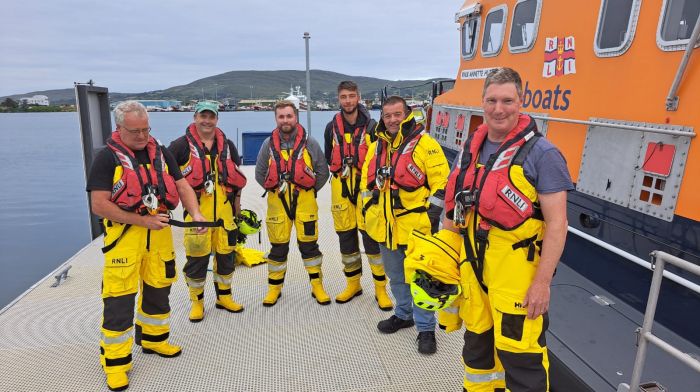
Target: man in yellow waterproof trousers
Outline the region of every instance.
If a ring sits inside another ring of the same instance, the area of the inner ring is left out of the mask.
[[[91,168],[87,183],[93,214],[104,218],[104,269],[102,285],[103,312],[100,346],[100,360],[107,377],[107,387],[115,392],[129,387],[128,373],[132,366],[131,352],[134,339],[146,354],[156,354],[162,357],[175,357],[181,353],[181,347],[169,343],[170,321],[169,293],[172,283],[177,279],[172,237],[169,223],[169,212],[177,206],[180,199],[194,221],[205,221],[198,207],[195,193],[181,174],[177,164],[169,151],[151,136],[148,115],[144,106],[135,101],[125,101],[116,106],[114,113],[116,128],[107,142],[107,146],[97,154]],[[139,292],[136,320],[134,329],[134,303]]]
[[[271,248],[266,257],[268,268],[268,291],[263,300],[263,305],[267,307],[274,306],[280,298],[287,267],[287,258],[292,226],[296,229],[297,242],[311,285],[311,294],[321,306],[331,303],[322,283],[322,254],[317,243],[318,237],[318,206],[316,202],[316,192],[323,187],[329,176],[328,166],[318,143],[298,122],[298,110],[291,101],[280,101],[275,106],[276,127],[269,138],[264,141],[256,161],[255,176],[257,181],[267,192],[267,208],[266,225]]]

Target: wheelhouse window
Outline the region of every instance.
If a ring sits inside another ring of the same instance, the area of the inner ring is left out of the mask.
[[[498,55],[502,47],[505,27],[506,14],[507,8],[504,6],[499,6],[494,8],[487,14],[484,26],[483,40],[481,49],[483,57],[490,57]]]
[[[595,51],[598,56],[616,56],[622,54],[630,47],[636,25],[637,16],[639,11],[639,0],[602,0],[595,40]]]
[[[515,5],[514,12],[511,26],[509,42],[509,47],[511,52],[516,53],[526,52],[533,48],[538,28],[541,5],[541,0],[521,0]]]
[[[660,21],[657,37],[658,44],[664,50],[684,50],[688,42],[700,14],[700,1],[694,0],[665,0],[662,17]]]
[[[462,26],[462,57],[465,59],[470,59],[474,57],[476,50],[478,39],[479,25],[480,19],[478,15],[466,18]]]

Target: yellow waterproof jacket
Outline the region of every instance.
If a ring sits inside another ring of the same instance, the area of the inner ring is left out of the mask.
[[[450,171],[448,163],[440,145],[431,137],[427,134],[422,135],[411,152],[413,161],[421,172],[426,174],[426,185],[412,191],[399,188],[393,190],[396,196],[392,198],[392,186],[390,182],[381,190],[368,189],[368,175],[369,163],[376,159],[375,155],[378,143],[385,143],[388,148],[387,158],[390,163],[405,138],[411,135],[417,125],[411,113],[401,124],[399,131],[395,137],[388,134],[383,121],[379,122],[376,131],[378,139],[370,145],[363,166],[360,188],[363,209],[365,220],[365,229],[370,237],[390,249],[396,249],[400,245],[406,245],[411,231],[415,229],[423,233],[430,233],[431,225],[426,211],[430,204],[429,200],[436,192],[445,188]],[[417,209],[422,212],[410,212]],[[398,204],[402,208],[394,208]]]

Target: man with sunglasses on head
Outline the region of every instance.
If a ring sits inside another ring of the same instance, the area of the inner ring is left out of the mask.
[[[395,314],[376,325],[380,332],[389,334],[416,325],[418,349],[421,354],[433,354],[437,350],[435,336],[435,317],[433,312],[414,306],[410,290],[404,275],[404,263],[409,236],[413,229],[428,235],[438,230],[440,216],[444,202],[444,190],[449,172],[449,166],[441,147],[425,130],[422,123],[417,122],[405,100],[398,96],[390,96],[383,102],[381,119],[376,129],[377,140],[369,146],[362,171],[361,187],[362,206],[366,231],[378,244],[393,296],[396,300]]]
[[[145,107],[137,101],[124,101],[114,108],[116,129],[107,141],[107,146],[95,156],[87,182],[87,190],[90,194],[92,212],[104,219],[104,269],[102,285],[103,313],[100,344],[100,361],[106,374],[108,389],[115,391],[127,389],[129,385],[127,373],[132,367],[132,346],[135,339],[145,354],[155,354],[167,358],[179,356],[182,348],[169,342],[170,320],[169,294],[172,283],[176,281],[175,256],[169,223],[171,210],[175,209],[181,200],[194,221],[205,221],[199,210],[195,193],[182,175],[171,153],[150,135],[149,119]],[[138,304],[134,329],[134,305],[139,289],[141,293]]]
[[[193,228],[186,229],[184,239],[187,261],[183,269],[190,296],[191,306],[189,317],[190,322],[200,322],[204,317],[204,290],[210,254],[214,253],[213,278],[216,297],[215,307],[233,313],[243,312],[243,305],[233,301],[231,288],[235,262],[235,247],[237,242],[238,230],[235,217],[240,213],[240,204],[241,190],[246,184],[246,178],[238,167],[242,163],[235,145],[218,126],[218,101],[200,101],[195,107],[193,121],[185,130],[185,134],[172,142],[169,147],[179,165],[185,179],[196,192],[201,211],[209,221],[221,222],[222,226],[213,228],[202,234]],[[186,216],[184,221],[189,221],[192,217]]]

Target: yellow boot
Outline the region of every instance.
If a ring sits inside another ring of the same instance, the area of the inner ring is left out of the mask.
[[[321,278],[311,280],[312,292],[312,297],[315,298],[318,303],[322,305],[328,305],[331,301],[329,296],[326,292],[322,284]]]
[[[174,345],[166,341],[160,342],[155,343],[146,341],[142,341],[142,350],[144,354],[156,354],[162,357],[167,358],[177,357],[181,354],[182,350],[180,346]]]
[[[381,310],[388,311],[393,309],[393,304],[386,291],[386,278],[382,261],[380,255],[368,255],[369,262],[373,277],[375,288],[375,296],[378,306]]]
[[[126,372],[117,372],[115,373],[107,373],[106,378],[108,389],[112,391],[120,391],[125,390],[129,387],[129,382],[128,377]]]
[[[347,277],[347,285],[345,289],[341,293],[337,295],[335,299],[336,303],[346,303],[353,299],[353,298],[362,294],[362,290],[360,282],[361,274],[354,275],[356,276]]]
[[[215,305],[216,309],[224,309],[229,312],[234,313],[238,313],[243,311],[244,307],[240,304],[236,302],[232,299],[231,290],[231,286],[226,284],[215,282],[215,287],[217,298]]]
[[[318,303],[322,305],[326,305],[330,304],[330,298],[323,287],[322,280],[321,265],[322,267],[322,256],[315,257],[303,260],[305,268],[306,269],[310,279],[310,283],[312,287],[312,297],[315,298]]]
[[[268,287],[268,291],[266,295],[263,300],[263,306],[267,307],[271,307],[275,305],[281,296],[282,284],[274,285],[270,284]]]
[[[194,323],[202,321],[204,317],[204,304],[203,299],[204,297],[203,292],[203,288],[197,287],[189,286],[189,294],[191,302],[191,307],[189,315],[189,320]]]
[[[263,300],[263,306],[267,307],[271,307],[275,305],[280,297],[286,271],[286,260],[281,262],[276,261],[266,258],[268,269],[268,291]]]

